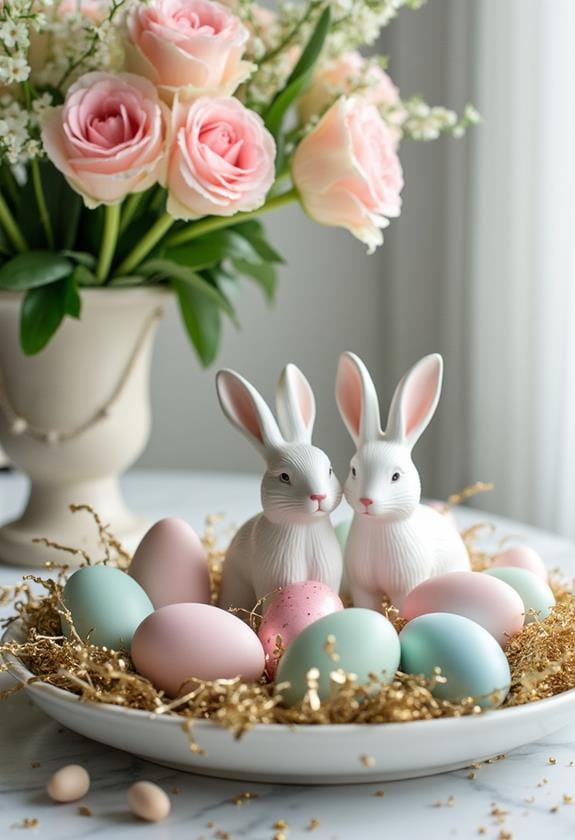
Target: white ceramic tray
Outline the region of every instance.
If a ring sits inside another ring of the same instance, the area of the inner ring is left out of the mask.
[[[508,751],[551,734],[573,721],[575,713],[575,689],[545,700],[517,707],[489,712],[476,717],[446,718],[440,720],[378,725],[336,725],[310,726],[258,725],[237,741],[228,730],[208,721],[198,721],[194,727],[195,738],[206,752],[202,755],[190,751],[188,738],[182,727],[182,719],[176,716],[154,716],[142,711],[124,709],[112,705],[81,702],[74,694],[46,684],[34,683],[25,688],[33,701],[52,718],[67,727],[87,737],[154,762],[192,773],[247,781],[304,784],[331,784],[376,782],[424,776],[464,767],[475,761]],[[25,682],[34,675],[16,657],[6,656],[9,670],[18,680]],[[15,622],[5,631],[4,642],[22,637],[19,623]]]

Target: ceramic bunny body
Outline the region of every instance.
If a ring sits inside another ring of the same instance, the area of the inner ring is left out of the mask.
[[[350,472],[344,487],[346,498],[355,511],[346,547],[345,561],[350,591],[355,606],[379,610],[384,596],[400,609],[407,593],[427,578],[452,571],[469,570],[469,557],[461,537],[442,514],[420,503],[421,487],[418,472],[411,458],[411,450],[430,421],[436,408],[441,388],[442,361],[439,355],[424,357],[399,383],[393,398],[385,432],[381,430],[378,400],[374,384],[363,362],[353,354],[345,352],[340,359],[337,378],[336,395],[341,414],[357,448],[350,465]]]
[[[278,423],[262,397],[247,381],[232,371],[219,371],[217,378],[218,397],[225,415],[256,447],[265,460],[267,468],[262,482],[261,493],[263,512],[246,522],[232,540],[225,559],[218,604],[224,608],[234,607],[251,610],[259,599],[288,583],[309,580],[323,581],[338,593],[342,572],[341,550],[329,516],[341,500],[341,488],[325,453],[310,443],[315,415],[315,401],[309,384],[298,368],[289,364],[284,370],[278,387],[277,402]]]

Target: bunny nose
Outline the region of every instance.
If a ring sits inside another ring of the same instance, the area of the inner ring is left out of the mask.
[[[320,502],[326,499],[326,494],[312,494],[309,499]]]
[[[366,507],[369,507],[372,503],[373,505],[373,501],[371,498],[363,497],[359,499],[361,503],[362,504]]]

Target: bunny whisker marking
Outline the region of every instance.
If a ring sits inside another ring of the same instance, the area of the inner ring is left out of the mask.
[[[232,370],[220,370],[216,379],[218,397],[225,416],[252,444],[264,459],[266,468],[261,487],[262,512],[248,521],[237,533],[229,547],[223,569],[219,603],[221,607],[251,610],[256,602],[288,583],[310,580],[321,581],[338,593],[342,574],[341,550],[329,515],[341,502],[342,491],[327,455],[311,443],[315,415],[315,399],[308,381],[295,365],[289,364],[282,373],[276,396],[277,421],[261,394],[246,380]]]
[[[399,609],[409,591],[431,576],[470,568],[469,557],[462,539],[442,514],[420,503],[421,487],[419,475],[411,457],[411,451],[432,418],[439,400],[442,378],[442,358],[436,354],[423,358],[406,374],[397,387],[390,406],[386,428],[382,431],[377,393],[372,379],[365,365],[355,354],[347,352],[340,357],[336,383],[336,396],[340,413],[356,447],[344,489],[345,497],[355,512],[346,546],[345,562],[354,606],[379,609],[384,595]]]

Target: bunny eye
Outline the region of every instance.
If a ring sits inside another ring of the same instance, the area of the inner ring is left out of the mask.
[[[357,469],[354,467],[352,467],[351,470],[352,476],[355,478],[357,475]]]
[[[288,473],[284,472],[282,472],[279,476],[279,480],[283,483],[289,484],[290,482],[290,477]]]
[[[333,469],[330,465],[329,472],[329,473],[330,478],[333,474]]]
[[[394,472],[391,478],[392,483],[393,482],[397,482],[400,478],[400,473],[396,471],[397,472]]]

